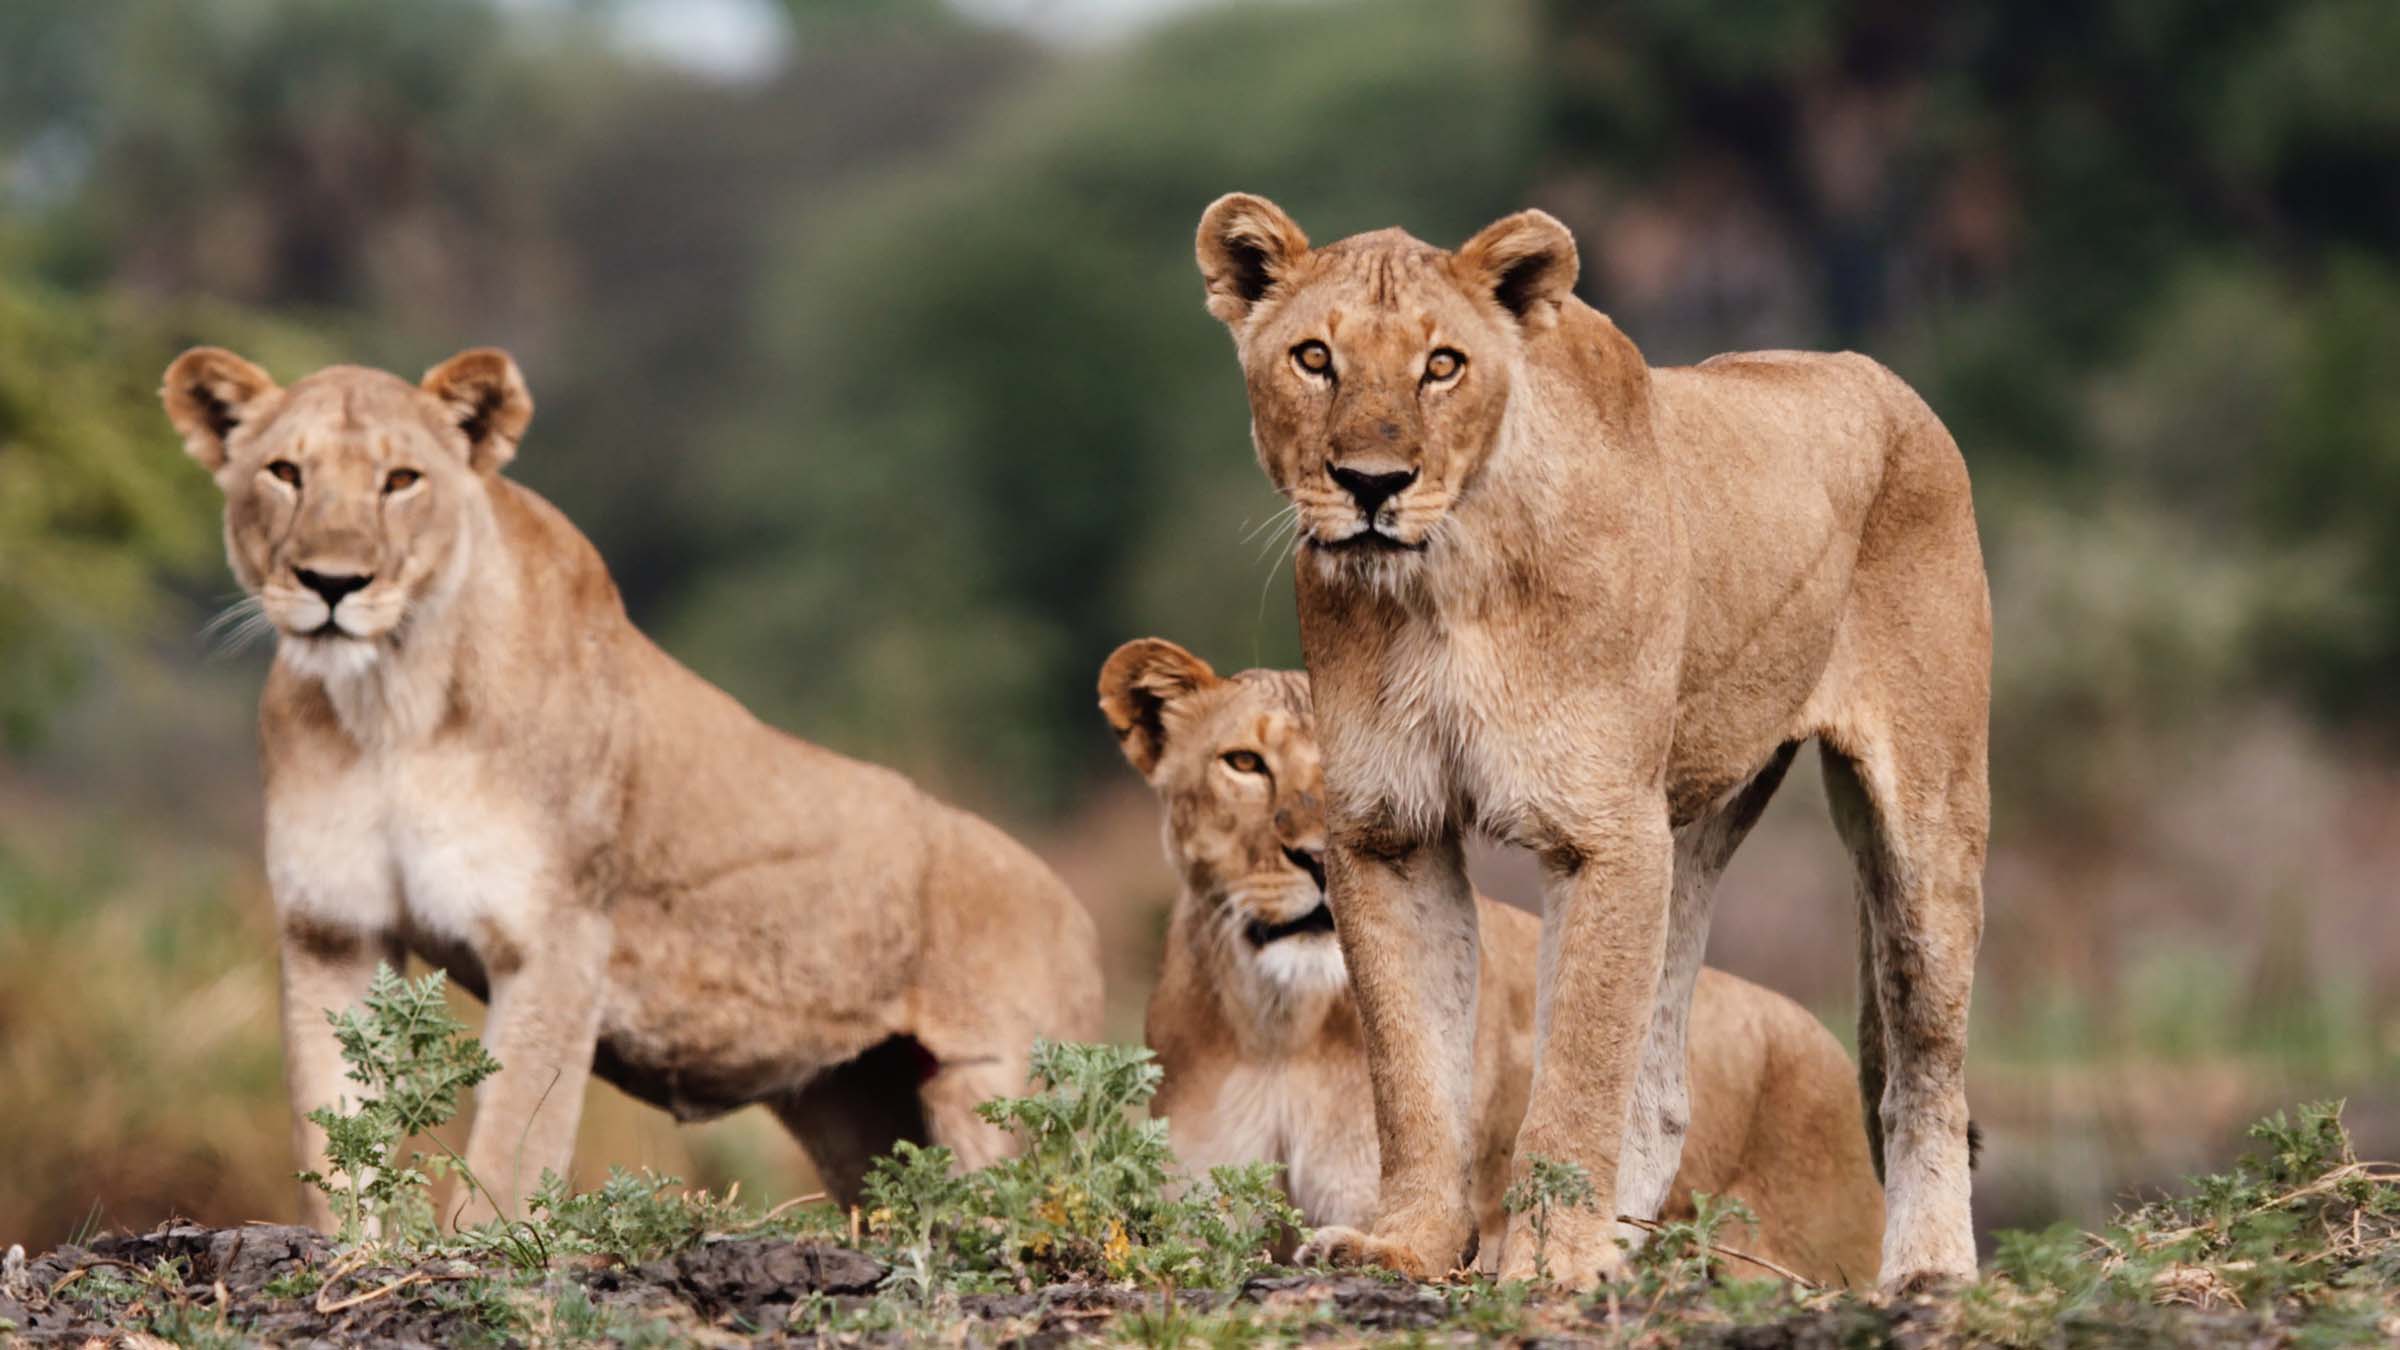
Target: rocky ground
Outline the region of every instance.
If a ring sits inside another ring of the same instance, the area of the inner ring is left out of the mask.
[[[1695,1344],[1737,1347],[1935,1346],[1987,1339],[1961,1323],[1958,1298],[1922,1298],[1889,1305],[1849,1298],[1779,1295],[1747,1317],[1687,1301],[1643,1307],[1555,1295],[1504,1295],[1488,1286],[1415,1285],[1373,1278],[1292,1272],[1255,1277],[1237,1291],[1148,1291],[1077,1283],[1014,1293],[953,1295],[926,1306],[885,1288],[887,1266],[840,1244],[761,1236],[720,1238],[640,1266],[593,1258],[524,1268],[497,1257],[388,1263],[363,1250],[345,1254],[313,1230],[265,1225],[219,1229],[171,1224],[148,1234],[107,1236],[27,1258],[13,1251],[0,1278],[0,1340],[13,1345],[314,1345],[337,1346],[879,1344],[1053,1345],[1094,1339],[1152,1345],[1405,1341],[1442,1344]],[[2229,1310],[2148,1326],[2059,1326],[2057,1343],[2286,1343],[2272,1321]]]

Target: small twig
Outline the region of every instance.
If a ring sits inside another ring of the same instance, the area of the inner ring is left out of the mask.
[[[321,1315],[329,1315],[388,1296],[411,1284],[428,1281],[431,1277],[419,1272],[412,1271],[374,1289],[329,1304],[325,1300],[325,1292],[331,1287],[330,1282],[319,1289],[315,1302],[315,1309]]]
[[[1761,1257],[1711,1242],[1702,1244],[1704,1252],[1739,1259],[1763,1269],[1813,1292],[1820,1288],[1815,1282],[1785,1267]],[[1620,1214],[1618,1220],[1654,1233],[1664,1231],[1666,1226],[1656,1221]]]
[[[760,1222],[770,1221],[798,1206],[827,1199],[828,1193],[821,1191],[790,1198],[772,1207],[762,1215]]]

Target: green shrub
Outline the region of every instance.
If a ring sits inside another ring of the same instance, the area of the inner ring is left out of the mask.
[[[429,1189],[434,1176],[453,1169],[475,1184],[453,1150],[434,1160],[421,1153],[400,1155],[406,1140],[446,1125],[457,1113],[460,1095],[500,1068],[469,1030],[451,1015],[443,998],[444,975],[437,971],[413,983],[380,964],[362,1007],[328,1013],[351,1078],[368,1090],[354,1108],[320,1107],[307,1116],[327,1132],[327,1158],[333,1175],[311,1169],[300,1178],[325,1190],[342,1218],[344,1240],[356,1241],[370,1222],[381,1225],[386,1236],[430,1235],[434,1225]]]
[[[978,1112],[1016,1137],[1020,1153],[976,1172],[959,1175],[949,1150],[904,1144],[876,1164],[866,1183],[872,1234],[893,1263],[892,1284],[926,1300],[940,1291],[1024,1287],[1065,1279],[1125,1280],[1176,1287],[1235,1285],[1269,1261],[1276,1242],[1298,1225],[1299,1215],[1277,1188],[1274,1164],[1217,1169],[1195,1184],[1182,1173],[1168,1144],[1165,1122],[1137,1114],[1156,1091],[1161,1074],[1147,1049],[1043,1042],[1032,1059],[1033,1094],[983,1103]]]

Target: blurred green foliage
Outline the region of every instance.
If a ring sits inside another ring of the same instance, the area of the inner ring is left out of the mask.
[[[41,717],[66,695],[91,655],[94,636],[147,618],[157,568],[193,562],[208,536],[204,480],[163,455],[143,391],[123,362],[127,333],[91,308],[34,287],[0,289],[0,743],[21,745],[30,740]]]
[[[0,150],[6,153],[5,416],[34,454],[0,459],[7,717],[20,735],[65,686],[74,631],[139,619],[144,579],[191,555],[207,514],[144,391],[163,346],[102,324],[201,299],[305,327],[329,350],[411,371],[471,341],[514,344],[545,409],[520,474],[566,504],[615,562],[640,619],[780,723],[1029,812],[1063,807],[1107,749],[1088,724],[1091,669],[1116,640],[1159,629],[1236,660],[1293,659],[1278,553],[1243,540],[1277,505],[1245,453],[1239,376],[1197,298],[1186,242],[1200,206],[1232,187],[1275,195],[1322,239],[1394,222],[1443,243],[1528,200],[1560,210],[1585,241],[1585,289],[1663,360],[1751,343],[1864,346],[1921,383],[1977,469],[2003,616],[2002,767],[2046,801],[2105,798],[2113,743],[2170,731],[2245,690],[2289,693],[2348,723],[2389,726],[2400,675],[2400,395],[2381,370],[2400,335],[2399,19],[2379,3],[1910,7],[1794,0],[1707,11],[1665,3],[1227,5],[1090,52],[1048,51],[935,8],[794,4],[791,69],[762,85],[721,85],[664,70],[608,40],[609,2],[533,10],[462,0],[399,8],[311,0],[30,2],[0,18]]]

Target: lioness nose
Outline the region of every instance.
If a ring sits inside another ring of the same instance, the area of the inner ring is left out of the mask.
[[[337,606],[344,597],[367,586],[373,579],[371,575],[321,573],[305,569],[295,569],[295,575],[302,584],[319,595],[330,609]]]
[[[1282,850],[1285,857],[1310,875],[1321,891],[1326,886],[1326,878],[1322,849],[1301,848],[1286,846]]]
[[[1411,485],[1419,475],[1413,470],[1386,472],[1365,472],[1335,465],[1330,472],[1335,482],[1351,495],[1364,515],[1372,518],[1383,503]]]

